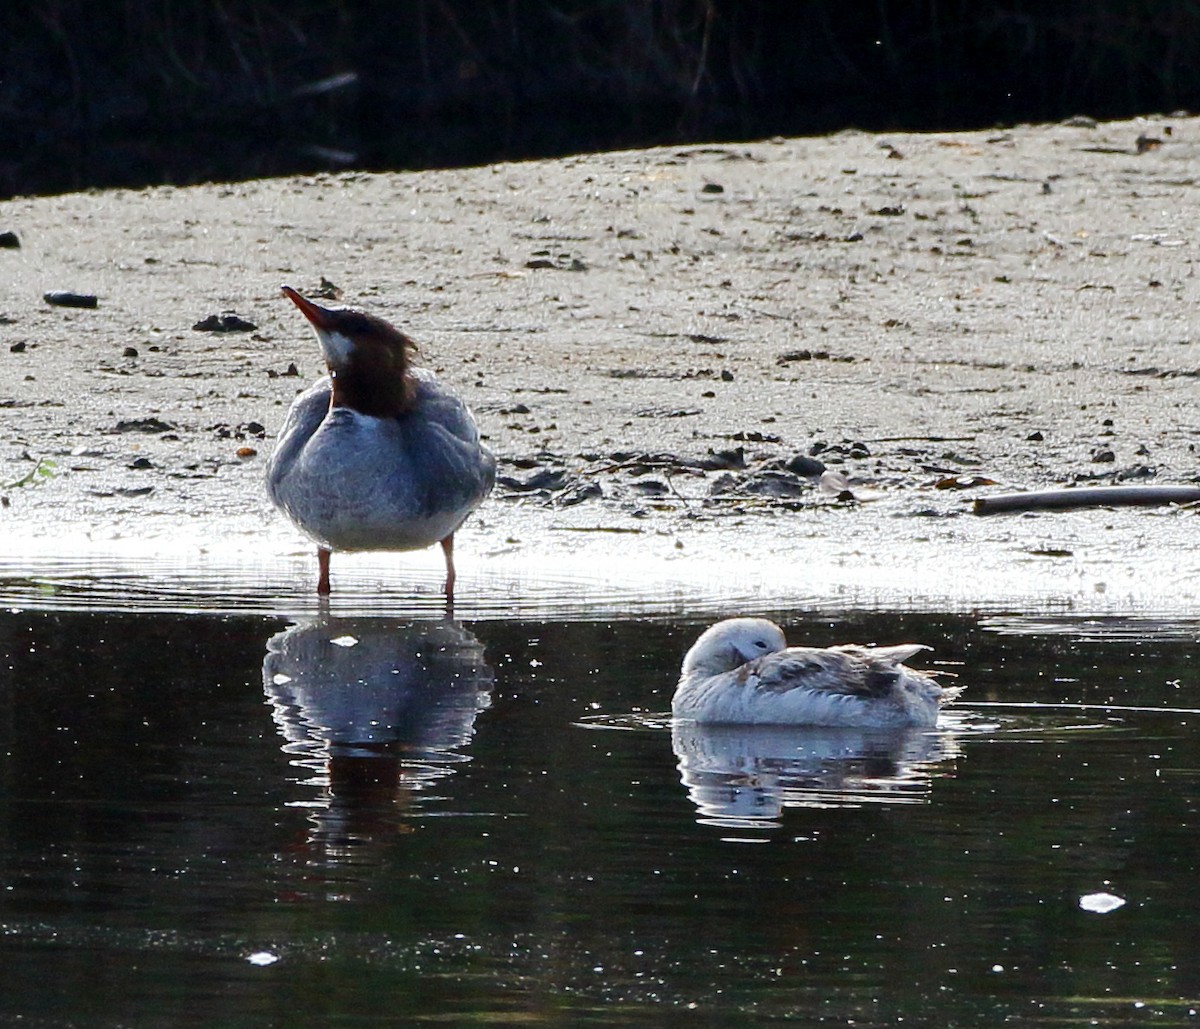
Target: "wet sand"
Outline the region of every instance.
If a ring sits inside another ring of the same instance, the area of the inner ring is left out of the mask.
[[[570,596],[702,596],[716,608],[835,604],[1193,614],[1200,593],[1195,511],[1166,509],[975,517],[970,500],[990,492],[1073,484],[1195,483],[1200,436],[1196,258],[1198,121],[1176,118],[926,135],[844,133],[829,137],[624,152],[448,171],[333,175],[221,185],[19,198],[0,205],[0,230],[16,233],[21,246],[0,250],[0,585],[60,566],[118,568],[127,559],[165,589],[181,565],[306,596],[316,573],[309,546],[268,506],[261,469],[288,402],[321,371],[315,341],[279,284],[365,306],[402,326],[421,343],[422,361],[464,392],[501,464],[501,486],[459,535],[460,603],[500,603],[532,582],[559,581]],[[433,553],[334,558],[335,587],[352,596],[434,597],[439,557]],[[857,501],[840,501],[816,485],[822,466],[848,476]],[[96,295],[95,309],[50,306],[42,297],[54,289]],[[229,311],[254,327],[234,332],[195,328]]]

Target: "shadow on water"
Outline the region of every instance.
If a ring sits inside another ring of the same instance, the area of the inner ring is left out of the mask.
[[[1200,996],[1194,953],[1194,840],[1200,821],[1196,624],[1025,620],[1017,616],[810,610],[772,611],[795,641],[926,642],[969,690],[936,731],[898,734],[694,728],[665,717],[680,658],[704,622],[658,607],[642,616],[509,613],[453,623],[428,610],[284,617],[275,598],[221,614],[9,601],[0,620],[0,1018],[57,1024],[180,1023],[202,1009],[213,1024],[327,1024],[341,1020],[667,1024],[704,1014],[710,1024],[737,1024],[750,1017],[880,1025],[938,1017],[939,1024],[1184,1021]]]

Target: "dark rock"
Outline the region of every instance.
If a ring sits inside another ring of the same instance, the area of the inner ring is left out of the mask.
[[[10,352],[15,353],[22,353],[26,351],[27,347],[26,342],[23,341],[12,344],[9,348]]]
[[[543,269],[560,270],[576,272],[586,271],[588,266],[582,259],[569,253],[561,253],[554,255],[549,251],[536,251],[530,260],[526,262],[525,267],[532,270]]]
[[[1039,442],[1044,441],[1044,434],[1040,431],[1034,431],[1026,437],[1026,441]]]
[[[193,325],[193,330],[220,333],[253,331],[257,329],[256,325],[242,318],[234,312],[224,312],[219,315],[211,315]]]
[[[705,470],[742,469],[746,467],[744,447],[737,447],[732,449],[717,451],[710,450],[707,456],[698,460],[697,466]]]
[[[1112,463],[1116,461],[1115,453],[1110,449],[1104,447],[1100,447],[1093,452],[1091,459],[1094,463]]]
[[[122,356],[128,358],[135,358],[139,356],[138,349],[132,346],[128,346],[124,348]]]
[[[720,374],[721,381],[730,382],[734,381],[734,376],[732,372],[727,369],[723,369]]]
[[[796,475],[810,477],[818,477],[825,471],[826,467],[824,463],[817,459],[803,454],[797,454],[786,460],[784,466],[786,470]]]
[[[131,419],[118,421],[115,428],[117,432],[131,432],[154,433],[166,432],[175,429],[173,425],[155,417],[148,417],[139,419]]]
[[[568,473],[562,469],[541,468],[525,479],[520,479],[510,476],[501,476],[497,478],[497,482],[510,490],[518,492],[530,492],[539,490],[558,491],[568,484]]]
[[[97,295],[76,293],[69,291],[56,290],[45,293],[43,298],[45,302],[51,305],[79,308],[95,308],[99,305]]]
[[[256,421],[242,423],[236,426],[231,426],[226,423],[218,423],[208,427],[208,431],[214,432],[218,438],[243,440],[248,436],[263,437],[265,433],[265,427]]]
[[[154,467],[152,461],[148,458],[143,456],[134,459],[128,466],[131,469],[149,469]]]
[[[735,441],[765,443],[778,443],[782,440],[778,435],[751,430],[749,431],[738,431],[726,437]]]
[[[710,496],[718,496],[729,493],[738,491],[740,483],[739,477],[727,472],[716,479],[710,486],[708,491]]]
[[[720,194],[724,193],[724,187],[717,183],[708,182],[704,184],[700,191],[706,194]]]
[[[634,483],[632,488],[637,492],[645,496],[661,496],[670,493],[670,487],[664,482],[659,479],[641,479]]]
[[[771,497],[779,499],[790,499],[802,496],[811,492],[813,488],[811,484],[797,475],[790,472],[762,469],[747,477],[740,485],[740,490],[748,494]]]
[[[20,242],[18,237],[15,232],[9,231],[0,232],[0,248],[15,249],[20,247]]]
[[[557,500],[559,506],[573,506],[589,500],[602,498],[604,494],[601,485],[595,481],[590,481],[580,484],[562,493]]]
[[[1116,481],[1133,481],[1154,478],[1157,476],[1157,468],[1143,464],[1138,464],[1125,469],[1115,475]]]
[[[727,494],[749,495],[779,499],[793,499],[811,493],[813,488],[809,482],[790,472],[774,469],[761,469],[744,476],[737,476],[726,473],[713,483],[709,491],[710,496],[719,496]]]

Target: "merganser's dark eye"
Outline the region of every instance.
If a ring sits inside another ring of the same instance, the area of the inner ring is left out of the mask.
[[[754,646],[762,650],[768,649],[768,643],[763,640],[755,640]]]

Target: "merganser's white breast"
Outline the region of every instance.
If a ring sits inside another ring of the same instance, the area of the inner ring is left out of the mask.
[[[851,645],[828,648],[788,647],[780,627],[766,619],[738,618],[717,623],[702,634],[686,655],[671,707],[674,717],[708,723],[775,724],[877,728],[901,726],[934,727],[941,707],[956,698],[962,689],[939,686],[930,676],[907,667],[903,662],[925,647],[916,643],[880,648]]]

